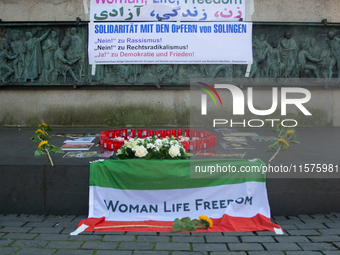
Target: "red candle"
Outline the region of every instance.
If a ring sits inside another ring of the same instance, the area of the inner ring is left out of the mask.
[[[166,136],[171,137],[171,130],[167,129],[166,132]]]
[[[158,139],[160,136],[160,130],[155,130],[155,135]]]
[[[115,136],[115,130],[113,129],[114,130],[109,130],[109,136],[107,137],[111,138],[114,138]]]
[[[107,150],[108,149],[109,150],[113,150],[113,140],[109,139],[108,142]]]
[[[185,136],[188,137],[190,136],[190,129],[185,129]]]
[[[201,138],[202,136],[201,137],[202,131],[203,130],[196,130],[196,137]]]
[[[149,135],[150,137],[154,137],[155,135],[155,131],[153,130],[149,130]]]
[[[106,130],[105,132],[107,137],[111,136],[110,135],[110,130]]]
[[[208,139],[207,138],[203,138],[202,140],[201,138],[201,148],[203,149],[207,149],[208,147]]]
[[[190,129],[190,137],[195,137],[195,130],[194,129]]]
[[[190,151],[189,150],[189,141],[183,141],[181,142],[183,145],[183,147],[186,152]]]
[[[113,142],[113,150],[116,151],[118,150],[118,142],[119,141],[115,140]]]
[[[160,130],[160,135],[162,138],[166,138],[165,137],[166,133],[165,135],[165,130]]]
[[[124,140],[122,141],[118,141],[118,149],[122,147],[124,144]]]
[[[127,136],[127,129],[122,129],[122,137],[126,138]]]
[[[189,151],[194,151],[196,147],[195,145],[195,141],[193,140],[189,140]]]
[[[134,138],[136,137],[136,129],[131,129],[131,137]]]
[[[103,146],[106,150],[108,146],[108,140],[109,139],[105,138],[103,140]]]
[[[121,130],[120,129],[116,129],[116,137],[121,137]]]
[[[183,130],[182,129],[178,129],[177,131],[178,137],[181,136],[183,136]]]
[[[172,129],[172,137],[173,135],[176,139],[177,135],[177,130],[176,129]]]
[[[143,138],[146,138],[148,135],[148,129],[143,129]]]
[[[195,142],[195,146],[196,150],[201,150],[201,140],[200,139],[196,139]]]
[[[139,129],[138,129],[137,133],[138,131],[138,138],[142,138],[143,134],[143,130]]]

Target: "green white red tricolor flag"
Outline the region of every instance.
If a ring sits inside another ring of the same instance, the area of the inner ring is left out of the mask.
[[[109,160],[91,164],[90,171],[90,181],[89,212],[88,219],[81,221],[79,225],[87,231],[135,231],[172,232],[172,223],[175,218],[189,217],[194,220],[203,214],[213,219],[214,224],[212,228],[196,231],[217,232],[238,232],[282,229],[277,225],[273,224],[270,219],[270,208],[268,203],[265,178],[261,173],[245,173],[239,171],[246,166],[259,166],[264,163],[259,160],[252,162],[245,160],[218,160],[147,160],[133,159],[131,160]],[[225,170],[229,165],[236,166],[236,173],[230,173],[221,172],[217,176],[203,171],[214,165],[215,169]],[[128,225],[133,227],[119,227]],[[157,227],[163,226],[168,228]]]

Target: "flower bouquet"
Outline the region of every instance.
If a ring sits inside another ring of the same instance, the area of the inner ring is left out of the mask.
[[[177,140],[172,136],[171,138],[166,138],[160,139],[155,136],[154,137],[138,138],[130,138],[127,142],[126,140],[124,144],[121,148],[117,150],[116,156],[121,159],[143,158],[148,159],[186,159],[190,155],[186,153],[181,142]]]

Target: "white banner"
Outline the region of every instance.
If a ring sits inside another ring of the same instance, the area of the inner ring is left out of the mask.
[[[245,21],[245,0],[91,0],[90,9],[90,21],[157,21],[161,20],[172,21],[238,21],[242,18]]]
[[[240,22],[230,22],[226,23],[218,22],[148,22],[132,23],[120,22],[115,23],[97,22],[95,23],[89,23],[89,41],[88,45],[89,53],[89,64],[103,65],[116,64],[247,64],[252,63],[252,23]]]
[[[134,220],[139,221],[150,220],[171,221],[175,218],[180,218],[187,217],[196,218],[200,215],[208,215],[213,218],[220,218],[225,214],[234,217],[243,217],[247,218],[254,217],[258,213],[270,219],[270,210],[268,202],[266,186],[265,182],[245,182],[245,183],[208,187],[184,189],[156,190],[123,190],[94,186],[90,186],[89,211],[89,218],[93,217],[96,218],[105,217],[106,220],[123,221],[127,221]]]

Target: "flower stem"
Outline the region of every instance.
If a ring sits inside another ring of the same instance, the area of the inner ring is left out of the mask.
[[[281,147],[279,147],[276,152],[270,159],[268,162],[269,163],[273,160],[278,153],[280,151]]]
[[[115,228],[130,227],[146,227],[161,228],[174,228],[171,226],[163,226],[147,225],[118,225],[114,226],[108,226],[98,227],[94,227],[94,229],[100,229]]]
[[[49,153],[48,149],[45,149],[49,158],[51,165],[54,166],[53,162]]]

